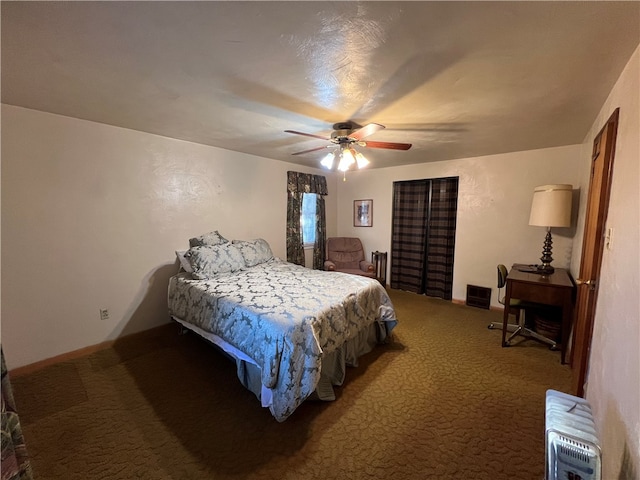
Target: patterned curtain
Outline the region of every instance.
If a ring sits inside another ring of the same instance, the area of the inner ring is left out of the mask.
[[[316,269],[323,270],[326,254],[326,226],[325,203],[324,196],[320,195],[316,195],[316,223],[315,242],[313,252],[313,268]]]
[[[293,263],[304,266],[305,262],[302,233],[300,221],[303,193],[313,193],[317,194],[319,198],[327,194],[327,184],[324,176],[287,171],[287,214],[286,237],[287,261]],[[314,248],[314,268],[323,268],[321,267],[316,267],[316,256],[321,259],[324,255],[324,246],[318,243],[320,239],[317,236]],[[324,214],[324,199],[322,199],[319,216],[322,230],[324,232],[326,228],[326,220]]]
[[[397,182],[393,184],[394,198],[392,232],[391,273],[391,287],[448,300],[452,299],[453,270],[457,209],[458,177]]]
[[[391,288],[404,290],[416,293],[424,293],[423,281],[424,273],[426,236],[429,200],[429,185],[425,180],[413,181],[394,182],[393,187],[392,249],[391,254]]]
[[[19,418],[15,407],[15,403],[3,353],[0,346],[1,366],[1,430],[2,440],[1,463],[0,469],[2,473],[2,480],[33,480],[33,472],[29,460]]]

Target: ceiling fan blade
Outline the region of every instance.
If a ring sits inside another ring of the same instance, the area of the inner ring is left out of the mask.
[[[363,142],[365,147],[376,148],[388,149],[399,150],[409,150],[413,144],[387,142],[369,141]]]
[[[356,140],[360,140],[373,134],[380,130],[386,128],[382,125],[374,123],[369,123],[363,127],[351,133],[348,137]]]
[[[292,155],[299,155],[321,150],[334,146],[335,145],[328,145],[326,146],[318,147],[311,149],[303,151],[292,153]]]
[[[301,132],[290,130],[285,130],[286,133],[288,133],[300,135],[330,141],[331,139],[332,138],[325,137],[318,135]]]

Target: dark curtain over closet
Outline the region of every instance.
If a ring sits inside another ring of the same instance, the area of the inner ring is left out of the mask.
[[[458,177],[394,182],[391,266],[391,287],[450,300],[452,296],[453,268],[457,209]]]

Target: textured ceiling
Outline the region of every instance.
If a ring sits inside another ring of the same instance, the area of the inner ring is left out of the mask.
[[[291,153],[324,145],[322,140],[283,133],[287,128],[328,137],[335,122],[379,123],[387,126],[369,140],[413,143],[411,151],[363,149],[372,162],[370,168],[443,160],[580,143],[640,39],[640,2],[243,2],[2,2],[2,102],[315,167],[325,151],[296,156]]]

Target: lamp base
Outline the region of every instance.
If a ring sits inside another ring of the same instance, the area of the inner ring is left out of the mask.
[[[541,274],[546,275],[554,273],[555,270],[554,267],[549,264],[547,264],[543,263],[543,264],[537,266],[537,272]]]
[[[552,238],[550,230],[550,227],[548,227],[543,246],[542,256],[540,259],[542,263],[537,268],[538,272],[542,274],[552,274],[554,271],[554,267],[550,266],[553,259],[551,255],[552,253]]]

